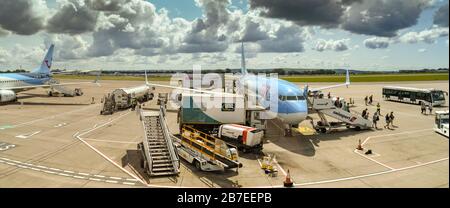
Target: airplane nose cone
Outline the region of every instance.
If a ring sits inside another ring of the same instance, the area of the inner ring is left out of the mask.
[[[308,115],[307,105],[306,101],[297,101],[295,102],[287,102],[282,106],[282,110],[280,112],[280,116],[284,121],[285,122],[291,124],[297,124],[306,119],[307,113]]]

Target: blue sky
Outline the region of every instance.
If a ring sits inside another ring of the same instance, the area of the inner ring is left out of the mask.
[[[312,8],[305,8],[309,0],[299,0],[292,3],[288,0],[272,2],[267,0],[196,0],[134,0],[130,2],[123,0],[111,0],[118,5],[106,5],[104,0],[17,0],[4,0],[11,3],[31,2],[30,8],[10,12],[25,13],[14,25],[4,20],[0,20],[0,70],[22,67],[28,69],[37,66],[50,43],[56,43],[55,67],[69,69],[189,69],[194,64],[200,64],[204,68],[238,68],[240,64],[237,50],[239,40],[247,38],[248,68],[348,68],[364,70],[388,70],[432,68],[449,68],[448,21],[440,24],[434,17],[441,8],[446,6],[448,20],[448,0],[389,0],[397,3],[379,5],[385,9],[378,10],[367,0],[363,0],[361,4],[342,5],[342,21],[336,23],[331,19],[324,19],[328,12],[318,13]],[[19,23],[24,24],[37,23],[34,31],[14,26]],[[367,25],[361,24],[358,19],[359,14],[368,16]],[[281,10],[287,5],[293,6],[294,14]],[[420,12],[415,11],[413,3],[421,6]],[[340,0],[325,0],[331,2],[340,2]],[[398,13],[401,15],[390,19]],[[380,17],[383,21],[375,21]],[[27,21],[28,16],[33,22]],[[407,23],[417,21],[417,24]],[[382,2],[387,0],[375,0]],[[355,19],[350,15],[356,15]]]

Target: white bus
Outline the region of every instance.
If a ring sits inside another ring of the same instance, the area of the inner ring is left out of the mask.
[[[427,105],[431,104],[435,106],[445,105],[446,101],[445,98],[445,94],[449,94],[446,92],[441,90],[433,89],[422,89],[406,87],[388,86],[384,86],[382,94],[384,99],[387,100],[399,101],[402,102],[416,104],[420,104],[424,103]]]

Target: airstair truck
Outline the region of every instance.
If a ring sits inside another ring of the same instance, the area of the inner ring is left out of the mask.
[[[312,111],[317,113],[321,120],[317,122],[315,129],[323,133],[327,132],[333,128],[337,128],[343,126],[349,127],[353,127],[357,130],[364,129],[370,129],[372,126],[372,120],[366,119],[359,115],[346,111],[341,108],[336,107],[333,100],[331,99],[314,98],[311,102],[312,104]],[[326,119],[325,115],[333,118],[339,121],[337,122],[330,122]]]

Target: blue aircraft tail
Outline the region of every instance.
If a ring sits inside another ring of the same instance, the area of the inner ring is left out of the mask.
[[[52,63],[54,47],[54,44],[52,44],[49,48],[47,53],[45,57],[40,66],[32,71],[32,73],[43,74],[50,74],[50,70]]]
[[[245,64],[245,59],[244,48],[244,44],[242,41],[241,52],[241,72],[243,75],[247,74],[247,70]]]

